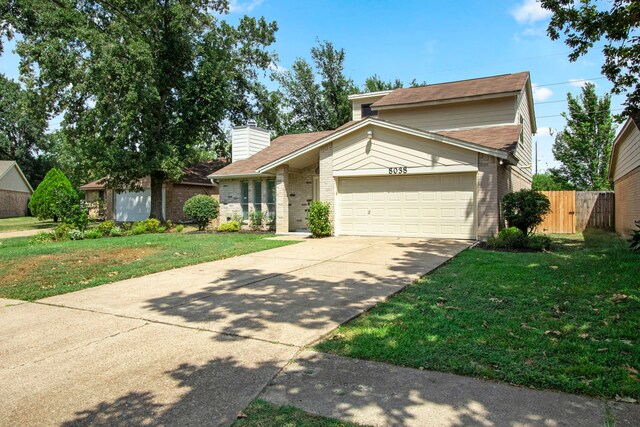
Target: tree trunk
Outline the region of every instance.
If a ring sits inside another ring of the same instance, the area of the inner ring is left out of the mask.
[[[155,172],[150,175],[151,179],[151,207],[150,218],[154,218],[164,222],[165,220],[162,207],[163,205],[163,191],[162,191],[165,178],[163,173],[159,172]]]

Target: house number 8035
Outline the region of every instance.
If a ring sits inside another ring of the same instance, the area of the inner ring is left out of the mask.
[[[403,167],[394,167],[388,168],[389,174],[407,174],[407,167],[405,166]]]

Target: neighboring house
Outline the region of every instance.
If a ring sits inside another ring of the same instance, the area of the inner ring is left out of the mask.
[[[628,237],[635,228],[635,221],[640,219],[640,117],[635,117],[627,120],[614,140],[609,175],[614,184],[615,198],[615,231],[622,236]]]
[[[311,200],[328,201],[331,207],[330,217],[335,234],[476,239],[495,235],[502,226],[500,199],[507,192],[531,187],[531,142],[536,126],[529,72],[370,93],[352,95],[353,120],[335,130],[282,136],[270,142],[269,132],[252,124],[233,128],[232,137],[232,163],[208,176],[220,186],[221,222],[241,213],[246,218],[253,209],[275,213],[276,231],[280,233],[306,229],[306,213]]]
[[[15,161],[0,161],[0,218],[15,217],[24,216],[28,214],[28,202],[34,191],[23,173]]]
[[[138,183],[145,191],[137,192],[119,192],[105,188],[104,178],[81,186],[80,190],[85,190],[85,199],[90,205],[100,201],[103,205],[104,217],[119,222],[141,221],[149,217],[151,206],[150,178],[146,177]],[[225,166],[227,162],[206,162],[187,167],[183,170],[183,179],[178,183],[166,183],[163,187],[163,213],[166,219],[175,222],[188,221],[183,212],[183,205],[191,197],[198,194],[206,194],[218,199],[218,188],[208,179],[207,175]],[[93,211],[89,213],[96,217],[97,212]]]

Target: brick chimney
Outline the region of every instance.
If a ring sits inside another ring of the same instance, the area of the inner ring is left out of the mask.
[[[240,126],[236,126],[232,128],[232,162],[234,162],[248,158],[258,152],[262,150],[270,145],[270,131],[265,129],[259,128],[254,120],[249,120],[246,125]]]

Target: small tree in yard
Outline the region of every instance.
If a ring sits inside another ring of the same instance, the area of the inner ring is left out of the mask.
[[[79,205],[79,200],[78,195],[68,179],[60,170],[53,168],[47,174],[43,180],[35,190],[29,203],[29,208],[32,214],[41,220],[52,219],[56,222],[61,218],[65,218],[69,216],[70,210]]]
[[[219,206],[218,201],[209,196],[201,194],[192,197],[186,201],[183,207],[183,211],[186,216],[197,223],[200,231],[204,230],[210,221],[218,216]]]
[[[543,194],[533,190],[524,189],[519,191],[506,194],[502,200],[502,208],[504,217],[510,227],[516,227],[528,236],[533,233],[534,229],[542,222],[544,218],[550,211],[550,200]]]
[[[309,231],[312,233],[313,237],[323,237],[330,236],[332,233],[331,225],[329,217],[330,209],[329,203],[325,202],[313,201],[310,206],[307,214],[308,226]]]

